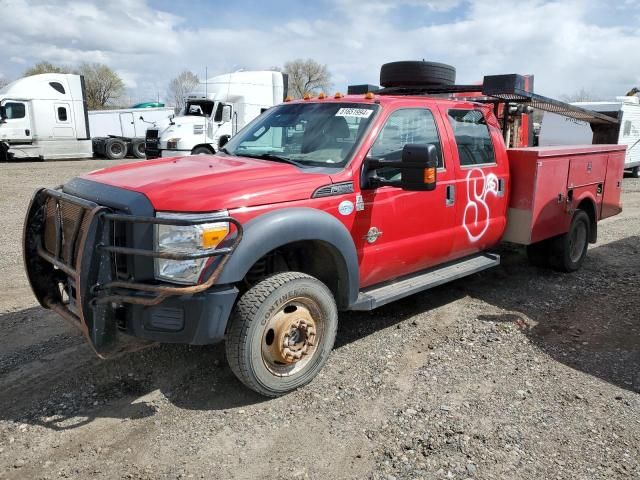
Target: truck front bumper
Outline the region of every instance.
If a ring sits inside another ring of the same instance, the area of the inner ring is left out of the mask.
[[[82,331],[98,355],[104,358],[134,348],[139,348],[127,335],[150,341],[202,344],[215,342],[223,338],[226,322],[238,292],[232,285],[214,285],[226,263],[242,238],[242,227],[238,221],[230,217],[218,219],[234,225],[235,231],[219,248],[190,253],[155,251],[151,241],[140,245],[137,241],[156,224],[193,225],[204,222],[199,220],[171,219],[127,214],[59,190],[40,189],[35,194],[28,209],[23,234],[23,246],[25,269],[34,294],[42,306],[53,310]],[[181,260],[196,258],[210,258],[210,268],[197,285],[181,286],[156,281],[152,274],[154,257]]]
[[[160,157],[173,157],[190,155],[191,154],[191,150],[179,150],[171,149],[173,150],[163,149],[165,150],[160,150]]]

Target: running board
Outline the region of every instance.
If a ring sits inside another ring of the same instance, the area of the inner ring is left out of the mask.
[[[349,310],[369,311],[391,302],[408,296],[443,284],[481,271],[496,266],[500,265],[500,256],[496,254],[484,253],[462,259],[399,279],[381,286],[375,286],[360,292],[356,302]]]

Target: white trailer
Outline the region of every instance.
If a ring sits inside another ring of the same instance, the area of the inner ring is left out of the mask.
[[[233,135],[265,110],[283,101],[287,94],[287,76],[281,72],[269,71],[241,71],[213,77],[200,84],[197,89],[187,94],[185,98],[185,108],[163,128],[151,128],[147,130],[146,148],[147,158],[214,153]]]
[[[144,159],[144,135],[147,127],[167,123],[174,110],[170,108],[156,108],[92,111],[87,110],[84,80],[83,76],[72,74],[51,74],[32,75],[19,79],[0,90],[0,160],[27,158],[36,158],[46,160],[84,158],[91,158],[94,153],[109,158],[123,158],[127,153]]]
[[[625,169],[630,171],[635,178],[640,177],[640,98],[636,96],[625,97],[617,97],[615,101],[603,102],[577,102],[572,104],[586,109],[608,114],[620,120],[619,130],[615,132],[609,142],[627,146],[625,161]],[[545,113],[542,122],[539,139],[539,146],[545,146],[564,145],[593,143],[594,134],[589,123],[566,118],[552,113]]]
[[[174,114],[173,107],[159,107],[157,108],[138,108],[89,111],[88,115],[94,154],[113,159],[121,158],[127,154],[140,158],[145,158],[145,133],[148,127],[155,127],[167,123]]]

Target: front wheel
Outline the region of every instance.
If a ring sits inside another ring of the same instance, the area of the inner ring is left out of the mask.
[[[331,292],[324,284],[315,278],[299,272],[286,272],[271,276],[254,286],[243,295],[234,309],[226,339],[226,349],[227,359],[233,372],[246,386],[263,395],[273,397],[282,395],[308,383],[315,377],[325,363],[333,346],[337,330],[338,316],[336,304]]]
[[[191,153],[193,155],[210,155],[213,153],[212,152],[209,148],[200,146],[193,149]]]
[[[631,176],[634,178],[640,178],[640,166],[636,166],[631,169]]]

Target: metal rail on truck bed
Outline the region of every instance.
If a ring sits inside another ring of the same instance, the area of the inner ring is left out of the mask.
[[[115,342],[118,304],[127,303],[149,306],[156,305],[169,296],[195,294],[206,290],[214,284],[231,255],[242,239],[242,225],[232,217],[218,217],[193,220],[185,219],[135,216],[115,212],[109,208],[55,189],[42,188],[36,192],[28,208],[23,239],[24,262],[30,284],[40,304],[55,311],[83,331],[98,354],[103,356]],[[223,247],[191,252],[168,251],[127,247],[127,225],[139,224],[187,226],[223,222],[233,224],[236,230]],[[211,273],[195,285],[177,286],[152,281],[137,281],[126,271],[128,262],[118,259],[120,255],[181,260],[220,257]]]
[[[618,125],[619,121],[616,117],[612,117],[602,113],[588,110],[525,90],[525,79],[522,75],[514,74],[484,76],[482,85],[459,85],[437,86],[427,85],[423,86],[389,87],[378,90],[375,94],[384,95],[426,95],[465,93],[476,93],[480,92],[487,98],[483,101],[498,101],[508,103],[516,103],[529,105],[535,108],[593,124]]]

